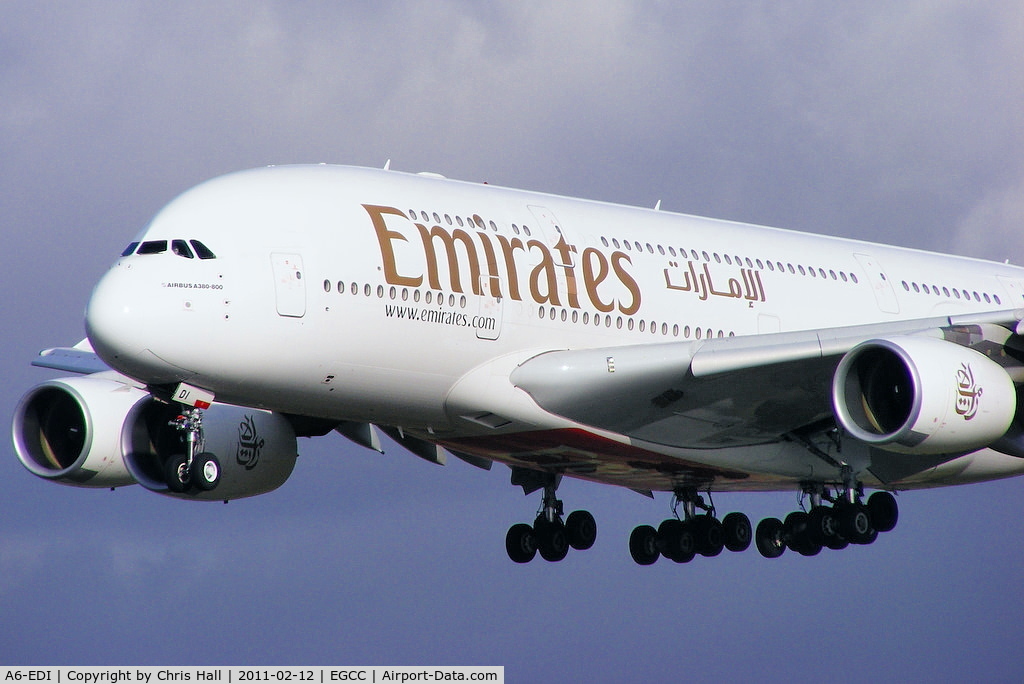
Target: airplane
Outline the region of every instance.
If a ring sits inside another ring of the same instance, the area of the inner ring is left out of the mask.
[[[1024,473],[1024,428],[1016,402],[1024,377],[1024,269],[1006,264],[661,211],[572,198],[397,171],[321,164],[265,167],[228,174],[191,188],[157,213],[103,275],[88,300],[82,343],[43,351],[33,364],[74,374],[29,389],[14,411],[13,440],[18,458],[32,474],[70,486],[115,488],[132,484],[182,500],[226,501],[270,492],[286,482],[296,462],[298,438],[338,433],[361,446],[382,452],[381,432],[415,455],[442,466],[450,456],[487,470],[496,462],[511,467],[511,484],[542,495],[533,520],[513,525],[506,533],[506,554],[517,563],[560,560],[595,544],[598,524],[586,509],[566,513],[556,491],[565,476],[673,497],[671,518],[634,528],[627,545],[635,563],[677,562],[755,547],[767,558],[868,544],[897,525],[896,492],[1006,478]],[[800,496],[800,510],[753,525],[742,511],[719,516],[713,493],[792,490]]]

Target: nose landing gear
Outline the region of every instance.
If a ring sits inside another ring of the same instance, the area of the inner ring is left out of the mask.
[[[164,463],[164,476],[169,490],[176,493],[184,493],[193,488],[202,491],[210,491],[216,488],[219,483],[221,472],[219,461],[214,454],[201,451],[204,442],[202,432],[202,411],[197,408],[189,408],[167,424],[181,432],[187,448],[186,453],[173,455]]]

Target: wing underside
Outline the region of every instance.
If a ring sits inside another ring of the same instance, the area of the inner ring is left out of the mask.
[[[718,489],[773,489],[808,480],[834,480],[842,464],[857,459],[880,485],[896,486],[962,456],[965,452],[911,457],[860,444],[850,438],[840,441],[833,409],[832,382],[838,363],[849,350],[869,340],[899,335],[932,337],[972,348],[1000,360],[1016,379],[1022,375],[1020,363],[1005,351],[1016,346],[1020,312],[997,312],[987,315],[953,318],[945,317],[866,326],[694,342],[546,352],[522,362],[508,374],[511,384],[548,412],[595,430],[525,430],[442,441],[448,447],[507,463],[642,489],[666,490],[693,484]]]

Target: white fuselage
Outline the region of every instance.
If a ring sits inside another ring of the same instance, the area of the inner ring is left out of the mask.
[[[115,368],[150,385],[184,381],[215,393],[218,400],[305,416],[397,426],[445,444],[494,435],[583,428],[542,410],[508,383],[508,374],[521,362],[546,351],[675,342],[701,346],[707,339],[828,328],[1018,308],[1024,304],[1024,270],[1012,266],[847,240],[394,172],[322,165],[268,168],[234,174],[199,185],[165,207],[136,239],[141,243],[200,240],[217,258],[186,258],[171,251],[122,257],[96,287],[87,315],[88,334],[98,353]],[[813,458],[792,445],[778,444],[719,455],[723,468],[748,459],[749,470],[767,473],[751,488],[798,478]],[[508,440],[476,451],[510,463]],[[596,438],[628,447],[630,439],[589,429]],[[640,481],[612,475],[594,478],[633,485]],[[993,456],[1004,474],[1012,474],[1005,457]],[[500,413],[509,423],[491,424],[487,416]],[[679,449],[663,448],[669,458],[686,457]]]

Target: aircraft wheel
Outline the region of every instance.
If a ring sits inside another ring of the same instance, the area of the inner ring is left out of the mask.
[[[810,539],[819,545],[834,548],[832,545],[839,536],[839,520],[832,508],[825,506],[815,506],[808,515],[807,526]]]
[[[766,558],[776,558],[782,555],[786,549],[786,545],[783,539],[784,530],[782,521],[775,518],[767,518],[760,521],[755,532],[755,544],[759,552]]]
[[[695,545],[695,539],[692,527],[689,523],[674,519],[665,519],[658,528],[657,537],[658,546],[664,556],[677,563],[683,563],[688,562],[694,558],[696,552]]]
[[[583,510],[578,510],[570,513],[565,523],[569,545],[575,550],[585,550],[591,548],[596,541],[597,531],[596,521],[590,512]]]
[[[822,545],[808,538],[805,532],[804,538],[801,540],[800,545],[797,551],[801,555],[807,557],[818,555],[822,549]]]
[[[191,479],[187,463],[188,459],[185,454],[178,454],[170,457],[164,464],[164,477],[169,490],[176,493],[183,493],[189,489]]]
[[[694,519],[689,523],[694,532],[697,552],[706,557],[713,557],[719,555],[724,547],[724,535],[722,523],[716,518],[708,514]]]
[[[850,543],[840,534],[837,534],[825,543],[824,546],[832,550],[841,550],[846,548]]]
[[[651,525],[642,525],[635,528],[630,535],[629,548],[631,556],[638,565],[650,565],[656,562],[661,554],[658,547],[658,532]]]
[[[566,557],[569,547],[568,537],[565,526],[562,521],[557,519],[553,522],[549,522],[541,516],[535,521],[534,531],[538,550],[542,558],[550,562],[557,562],[562,560]]]
[[[752,536],[752,530],[750,520],[744,513],[734,512],[726,515],[722,521],[724,542],[724,547],[733,552],[740,552],[745,550],[749,547]]]
[[[190,473],[191,481],[201,490],[206,491],[210,491],[216,488],[219,483],[221,472],[219,461],[213,453],[203,452],[194,457]]]
[[[786,545],[793,550],[801,553],[806,541],[808,524],[808,517],[807,513],[800,511],[796,511],[787,515],[783,523]]]
[[[870,543],[874,538],[870,535],[874,529],[871,524],[871,520],[866,507],[861,503],[852,504],[846,503],[837,510],[840,522],[841,535],[851,543],[858,544]]]
[[[509,558],[516,563],[528,563],[536,556],[537,548],[533,529],[530,525],[523,523],[518,523],[509,528],[506,537],[506,548]]]
[[[822,545],[814,538],[810,523],[810,515],[802,511],[796,511],[788,515],[785,520],[784,526],[787,539],[787,545],[802,556],[815,556],[821,551]]]
[[[895,498],[891,493],[884,491],[877,491],[870,496],[867,502],[867,506],[872,526],[879,532],[889,532],[896,526],[898,519],[898,505]]]

